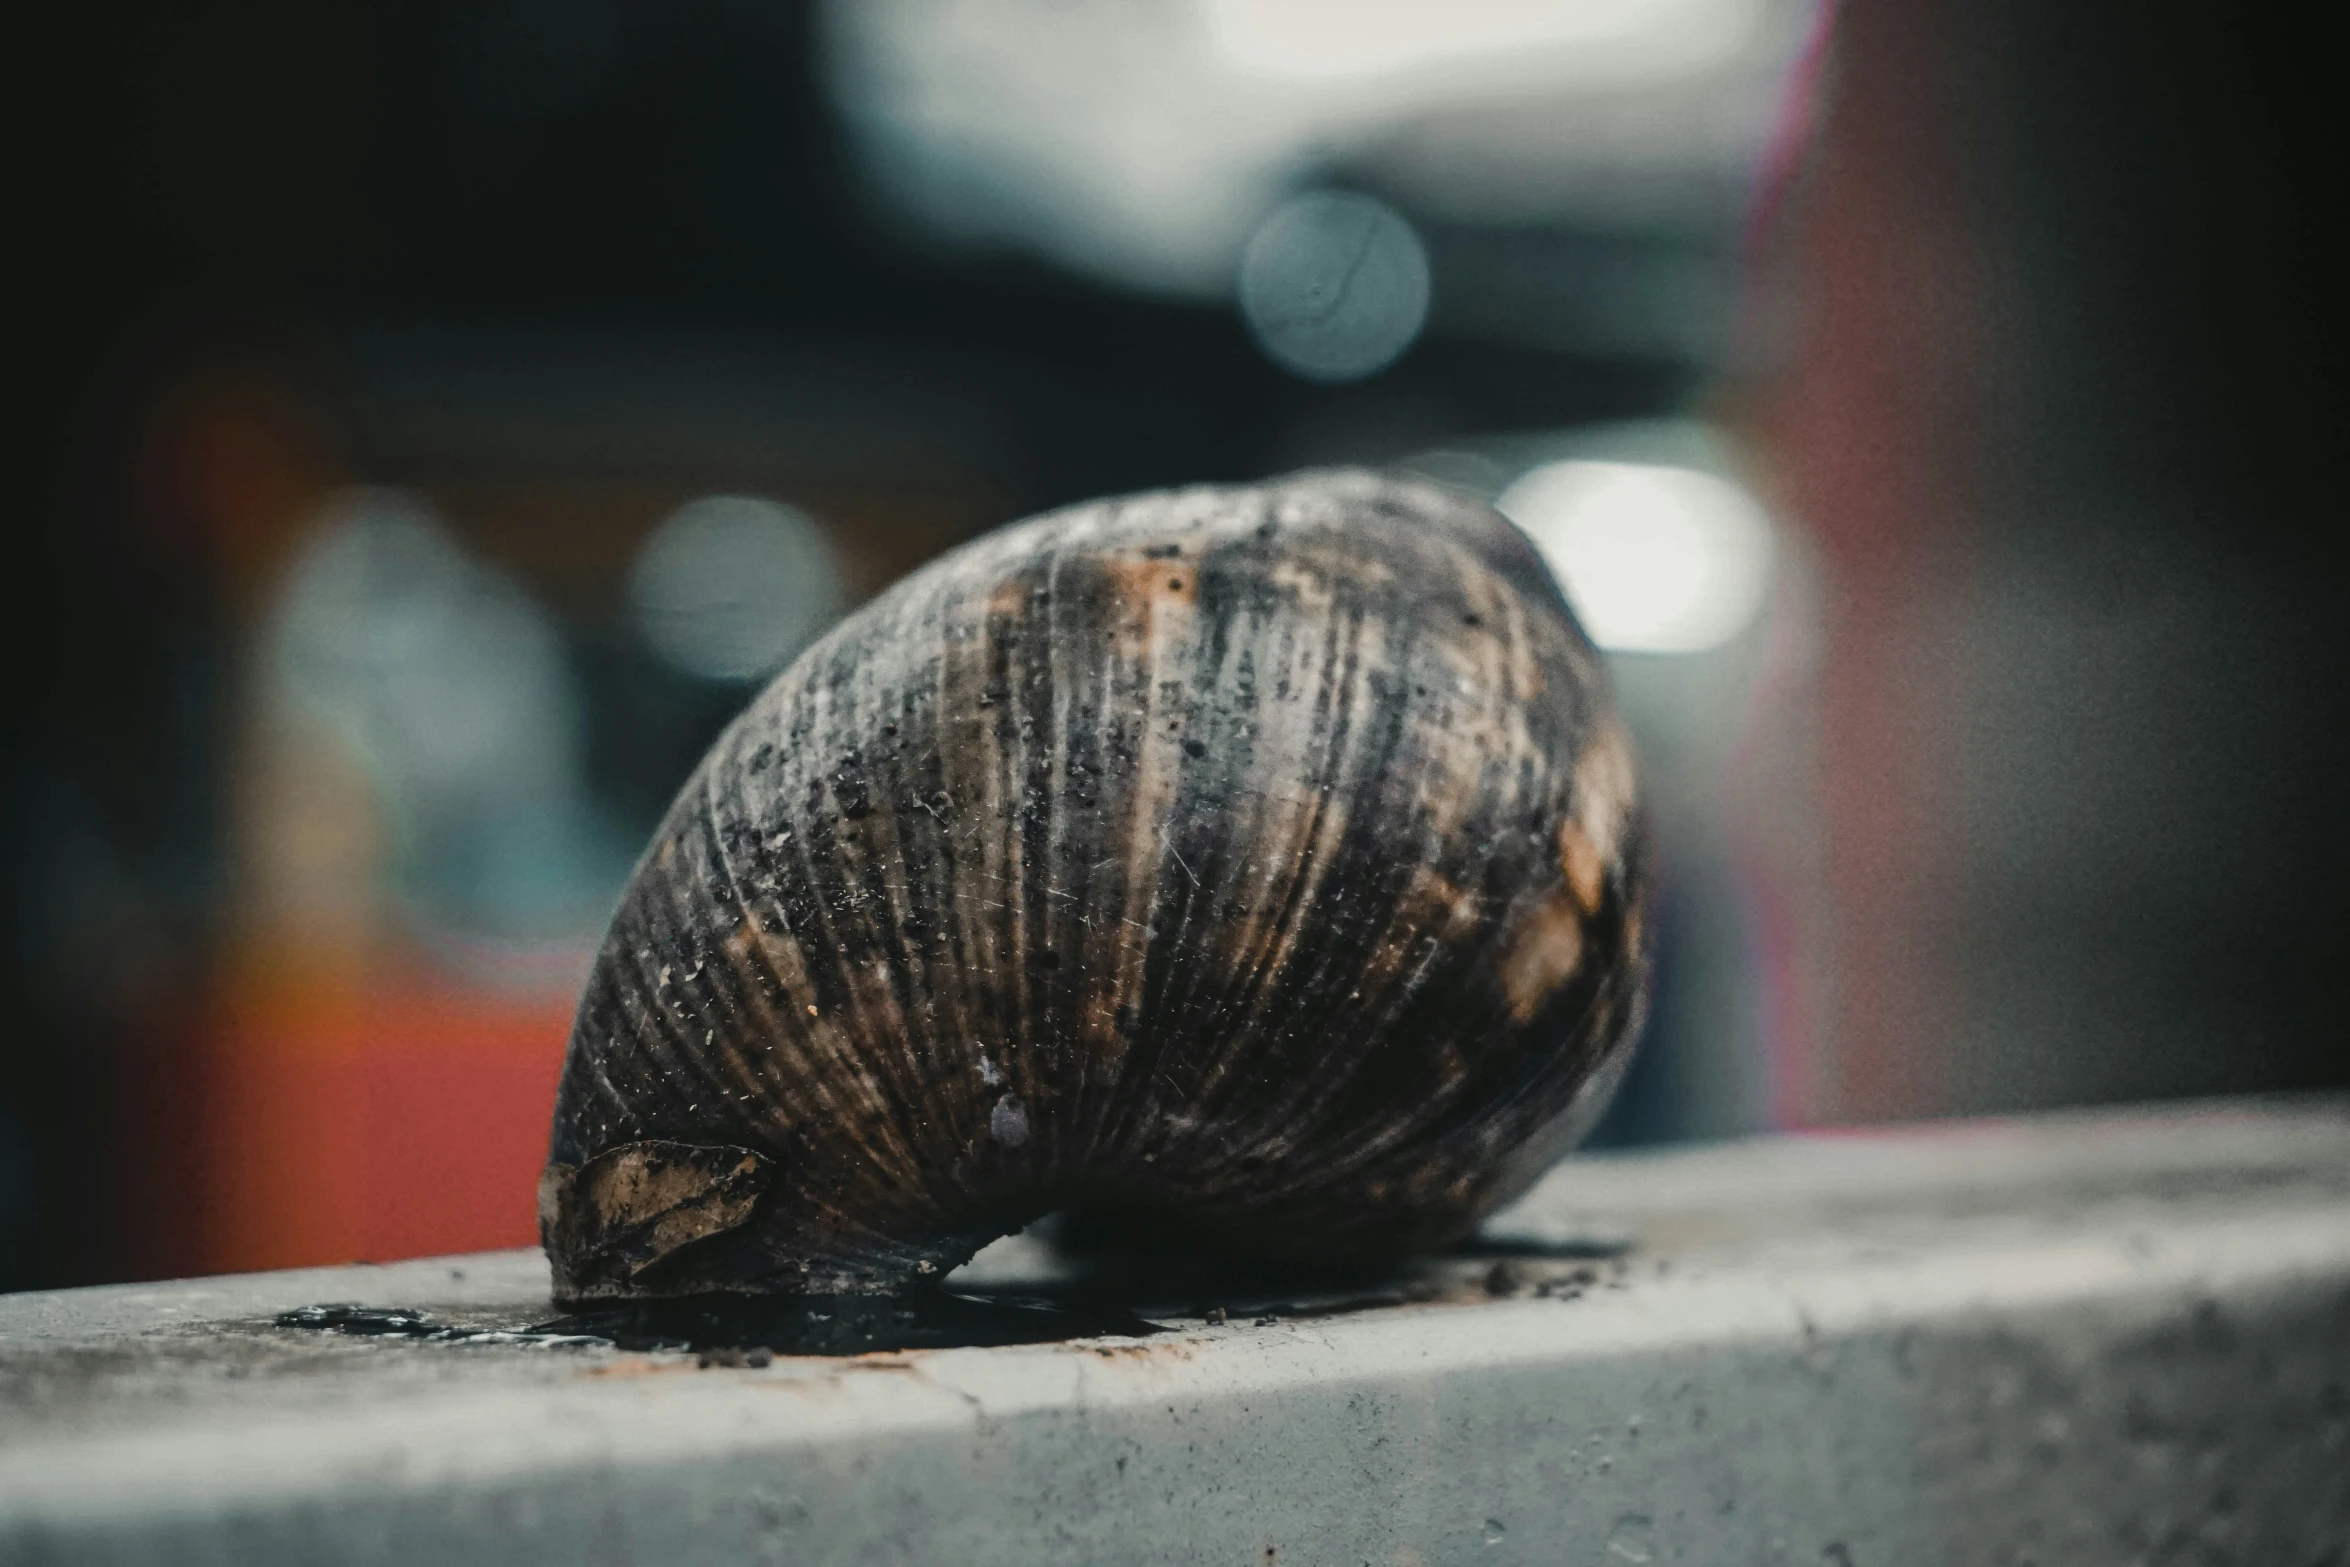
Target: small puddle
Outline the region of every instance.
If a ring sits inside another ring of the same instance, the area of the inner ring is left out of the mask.
[[[1113,1336],[1142,1337],[1168,1331],[1137,1313],[1135,1303],[1166,1304],[1161,1316],[1196,1317],[1206,1326],[1335,1316],[1412,1304],[1532,1295],[1572,1299],[1600,1281],[1594,1262],[1612,1261],[1620,1271],[1633,1239],[1581,1224],[1497,1223],[1446,1257],[1356,1264],[1298,1266],[1184,1250],[1117,1246],[1078,1222],[1048,1222],[1006,1242],[1003,1254],[984,1253],[946,1287],[908,1296],[756,1296],[729,1294],[605,1303],[535,1323],[485,1328],[447,1324],[418,1309],[328,1302],[277,1315],[277,1326],[439,1343],[551,1347],[607,1345],[628,1351],[695,1351],[710,1364],[742,1364],[744,1354],[816,1356],[1040,1343]]]
[[[344,1302],[312,1305],[281,1312],[272,1320],[280,1327],[330,1331],[353,1336],[405,1338],[434,1343],[519,1345],[533,1347],[583,1347],[608,1341],[591,1334],[556,1332],[551,1327],[493,1328],[467,1328],[444,1323],[424,1313],[410,1308],[376,1307]]]
[[[1124,1310],[1012,1298],[983,1298],[941,1291],[915,1296],[766,1297],[719,1295],[622,1303],[580,1311],[539,1326],[534,1333],[597,1337],[624,1349],[724,1350],[761,1348],[790,1355],[843,1355],[915,1349],[998,1346],[1111,1336],[1143,1337],[1163,1331],[1158,1325]]]
[[[1111,1336],[1140,1337],[1164,1331],[1158,1325],[1122,1309],[1010,1298],[985,1299],[941,1291],[917,1296],[755,1297],[723,1294],[605,1304],[518,1329],[481,1329],[450,1326],[416,1310],[331,1302],[280,1313],[277,1326],[453,1344],[500,1344],[536,1347],[607,1345],[629,1351],[765,1351],[779,1355],[840,1356],[904,1350],[995,1346]]]

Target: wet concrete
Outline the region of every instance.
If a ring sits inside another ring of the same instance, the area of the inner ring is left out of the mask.
[[[1380,1562],[2274,1563],[2350,1562],[2350,1134],[2350,1105],[2308,1101],[2010,1121],[1595,1158],[1566,1165],[1469,1251],[1379,1272],[1249,1268],[1018,1238],[994,1245],[949,1282],[975,1315],[901,1323],[881,1301],[835,1328],[805,1315],[736,1320],[705,1302],[671,1319],[561,1320],[542,1259],[525,1252],[0,1298],[0,1562]],[[971,1342],[1013,1325],[1021,1341]]]

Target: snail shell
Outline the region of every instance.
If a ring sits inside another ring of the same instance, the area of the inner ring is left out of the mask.
[[[1603,668],[1530,544],[1492,510],[1420,482],[1335,470],[1253,487],[1188,489],[1079,506],[992,533],[916,572],[812,646],[737,718],[682,789],[624,895],[583,996],[560,1085],[540,1218],[560,1297],[897,1291],[943,1275],[989,1239],[1074,1204],[1227,1248],[1296,1258],[1362,1256],[1444,1245],[1529,1182],[1595,1120],[1624,1065],[1644,1002],[1643,831],[1627,737],[1607,706]]]

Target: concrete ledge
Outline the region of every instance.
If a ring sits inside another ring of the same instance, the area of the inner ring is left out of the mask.
[[[545,1315],[544,1263],[528,1252],[0,1298],[0,1561],[580,1563],[1645,1563],[2350,1563],[2350,1101],[2297,1101],[1975,1124],[1571,1161],[1495,1227],[1486,1253],[1428,1263],[1374,1289],[1287,1289],[1209,1324],[1188,1304],[1135,1303],[1171,1331],[1145,1338],[776,1361],[762,1368],[702,1369],[693,1355],[349,1338],[273,1326],[276,1311],[329,1300],[422,1308],[455,1323],[512,1327]],[[1082,1270],[1032,1240],[991,1248],[960,1282],[1010,1292],[1064,1289]]]

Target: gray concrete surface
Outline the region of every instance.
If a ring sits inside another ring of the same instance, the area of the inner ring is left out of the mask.
[[[1365,1284],[1200,1283],[1230,1314],[1211,1325],[1192,1301],[1134,1303],[1171,1330],[1157,1336],[703,1368],[692,1354],[365,1339],[274,1327],[275,1312],[325,1300],[423,1308],[453,1323],[512,1328],[546,1315],[544,1263],[526,1252],[0,1298],[0,1563],[1192,1563],[1268,1564],[1623,1563],[2350,1564],[2350,1102],[2300,1100],[1962,1125],[1573,1160],[1491,1229],[1489,1247]],[[985,1253],[958,1281],[980,1290],[1052,1293],[1086,1272],[1039,1241],[1015,1239]],[[1185,1292],[1147,1269],[1129,1289]]]

